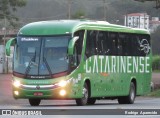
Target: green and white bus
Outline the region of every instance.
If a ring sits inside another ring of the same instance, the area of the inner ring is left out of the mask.
[[[103,21],[75,20],[58,20],[54,21],[44,21],[27,24],[19,30],[17,37],[9,40],[6,45],[6,54],[10,56],[10,46],[14,44],[13,75],[13,95],[15,99],[29,99],[30,106],[38,106],[42,100],[55,99],[75,99],[78,106],[79,105],[94,104],[97,99],[118,99],[119,104],[133,104],[136,96],[143,95],[150,91],[151,73],[152,73],[151,64],[152,57],[151,50],[151,44],[150,35],[147,30],[137,29],[116,25]]]

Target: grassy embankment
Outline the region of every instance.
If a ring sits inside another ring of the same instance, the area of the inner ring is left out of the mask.
[[[158,89],[148,94],[147,96],[152,97],[160,97],[160,89]]]

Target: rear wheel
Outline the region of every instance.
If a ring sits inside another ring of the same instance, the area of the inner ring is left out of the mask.
[[[85,83],[83,89],[83,97],[78,99],[76,99],[76,103],[79,107],[80,106],[86,105],[88,100],[89,94],[87,83]]]
[[[133,104],[136,96],[136,92],[135,85],[133,82],[131,82],[130,87],[129,95],[124,97],[119,97],[118,100],[119,104]]]
[[[95,98],[88,98],[87,104],[90,105],[91,105],[95,104],[96,100]]]
[[[41,101],[41,99],[29,99],[29,102],[31,106],[39,106],[39,105]]]

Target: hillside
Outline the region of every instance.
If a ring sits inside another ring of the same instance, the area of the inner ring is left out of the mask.
[[[21,23],[25,24],[25,23],[42,20],[46,20],[63,19],[67,19],[68,13],[68,4],[67,0],[27,0],[27,5],[24,7],[19,9],[17,14],[20,18]],[[106,20],[110,22],[115,23],[116,19],[120,21],[119,24],[123,24],[123,16],[128,13],[139,12],[146,12],[151,16],[160,16],[160,10],[157,10],[153,8],[154,4],[153,2],[144,2],[146,3],[137,2],[129,0],[106,0],[106,16],[107,16]],[[85,17],[91,19],[102,20],[104,15],[103,10],[104,12],[103,5],[103,0],[70,0],[72,1],[71,6],[71,14],[73,15],[79,11],[81,11],[85,13]]]

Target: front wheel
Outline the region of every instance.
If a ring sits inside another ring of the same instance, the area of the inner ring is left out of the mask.
[[[76,99],[76,103],[78,106],[82,106],[87,104],[88,99],[89,95],[88,87],[86,83],[85,82],[83,89],[83,97],[78,99]]]
[[[29,99],[29,102],[31,106],[39,106],[39,105],[41,101],[40,99]]]
[[[120,97],[118,99],[119,104],[133,104],[136,96],[136,91],[135,84],[132,82],[131,81],[129,95],[128,96]]]

